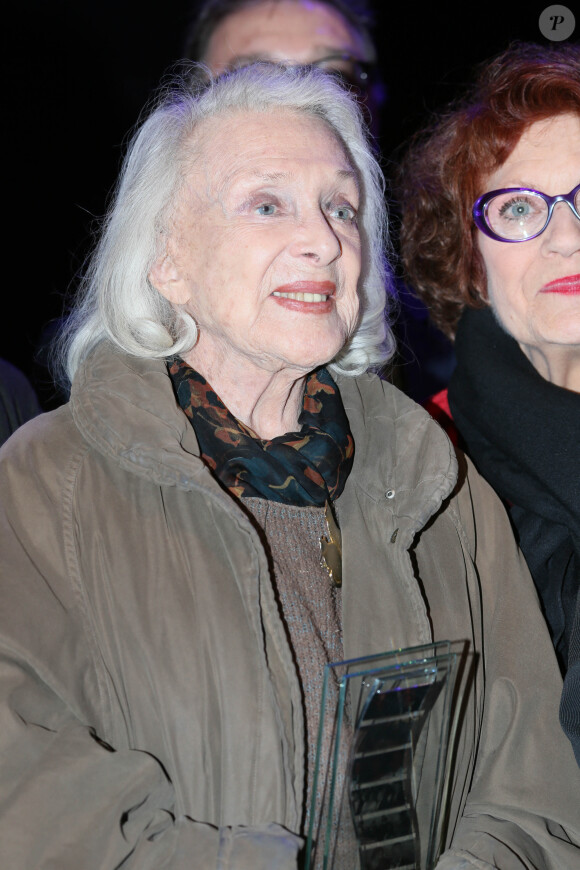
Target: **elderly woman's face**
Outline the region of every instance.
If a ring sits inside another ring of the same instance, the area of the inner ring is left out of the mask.
[[[173,302],[185,305],[199,326],[199,341],[187,358],[192,364],[245,366],[276,372],[289,367],[301,374],[331,360],[344,346],[356,326],[359,307],[357,289],[361,260],[357,213],[359,194],[356,176],[338,140],[321,120],[286,111],[269,114],[241,112],[207,120],[202,130],[201,154],[196,147],[195,164],[187,176],[171,227],[166,257],[157,263],[151,274],[154,285]]]
[[[580,222],[565,202],[556,204],[550,223],[542,234],[533,239],[519,243],[507,243],[492,239],[478,232],[478,244],[486,269],[489,301],[503,326],[519,343],[534,365],[547,378],[552,356],[580,346]],[[580,181],[580,118],[570,113],[532,124],[522,136],[513,152],[503,165],[484,181],[481,192],[510,187],[528,187],[552,196],[569,193]]]

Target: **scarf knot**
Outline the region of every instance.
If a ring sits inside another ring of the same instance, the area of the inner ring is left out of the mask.
[[[334,501],[342,492],[354,460],[354,444],[338,387],[325,367],[315,371],[306,378],[302,409],[299,418],[299,431],[285,434],[270,440],[261,439],[248,427],[233,416],[207,381],[179,356],[168,361],[168,369],[178,402],[191,422],[200,446],[202,458],[224,487],[237,497],[259,497],[298,506],[324,506],[328,500]]]

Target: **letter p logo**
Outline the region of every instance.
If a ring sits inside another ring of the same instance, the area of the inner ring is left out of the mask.
[[[561,5],[552,5],[543,10],[539,18],[538,25],[543,36],[551,41],[562,41],[569,38],[573,34],[575,27],[575,19],[574,15],[570,9]]]

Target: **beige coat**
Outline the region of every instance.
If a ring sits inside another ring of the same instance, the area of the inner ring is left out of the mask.
[[[163,362],[134,360],[102,344],[78,373],[69,404],[24,426],[0,452],[0,867],[10,870],[134,870],[267,870],[295,868],[303,806],[303,725],[298,680],[272,590],[265,553],[248,519],[202,464],[193,430],[175,401]],[[345,656],[351,657],[445,638],[466,644],[463,705],[455,753],[446,867],[571,870],[580,866],[580,772],[557,720],[561,682],[549,637],[502,507],[488,486],[456,456],[446,436],[421,408],[375,377],[339,380],[355,443],[355,464],[338,504],[344,551],[343,621]]]

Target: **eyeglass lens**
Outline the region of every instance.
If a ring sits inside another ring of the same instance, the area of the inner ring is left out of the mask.
[[[364,90],[370,85],[370,65],[351,57],[347,55],[335,55],[316,61],[312,65],[317,67],[330,74],[335,76],[346,84],[354,87],[360,90]]]
[[[531,192],[510,192],[497,195],[488,202],[485,217],[488,225],[494,233],[506,240],[524,240],[542,231],[548,218],[549,208],[545,200],[538,194]],[[574,202],[576,211],[580,213],[580,190],[576,192]]]

